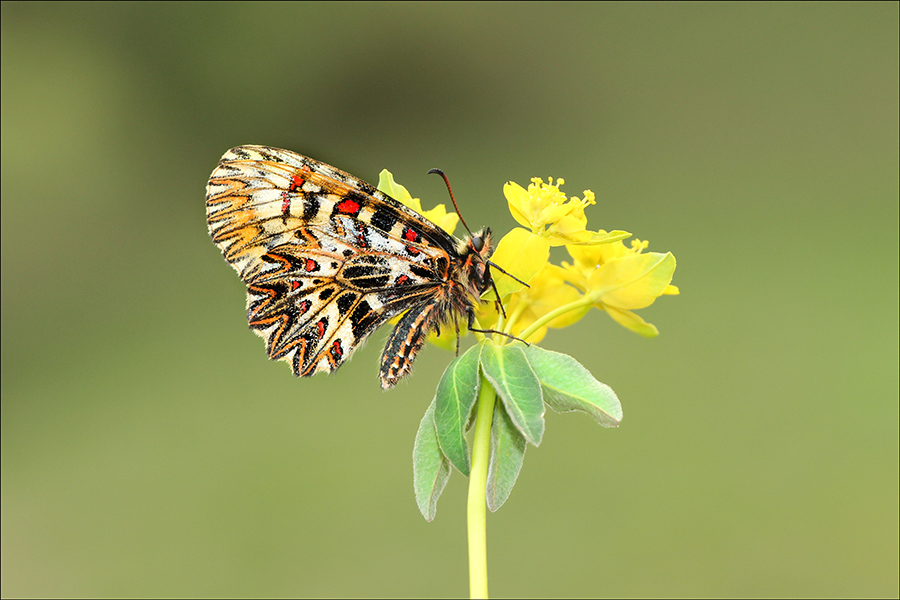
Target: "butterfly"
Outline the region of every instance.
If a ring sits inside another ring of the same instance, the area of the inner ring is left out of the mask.
[[[490,229],[485,228],[460,241],[419,214],[365,182],[334,167],[290,151],[263,146],[240,146],[227,151],[209,178],[206,203],[209,234],[246,285],[249,328],[265,339],[269,359],[287,361],[297,377],[337,370],[380,325],[401,314],[389,337],[380,360],[381,388],[388,389],[410,373],[412,365],[427,336],[452,322],[459,333],[458,319],[466,315],[471,329],[475,307],[493,283],[489,259],[493,250]]]

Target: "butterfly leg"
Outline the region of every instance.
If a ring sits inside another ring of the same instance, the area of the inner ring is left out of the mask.
[[[487,261],[487,265],[496,269],[502,273],[508,276],[519,283],[525,286],[530,288],[529,284],[519,279],[513,275],[509,273],[491,261]]]
[[[488,276],[492,288],[495,293],[497,306],[502,314],[505,320],[507,317],[502,301],[500,299],[499,293],[495,283],[492,277]],[[493,262],[487,261],[486,264],[489,270],[492,267],[516,281],[522,284],[526,287],[530,287],[527,283],[521,280],[507,272]]]
[[[468,325],[469,331],[490,334],[498,334],[513,340],[522,342],[529,346],[530,344],[520,338],[504,332],[492,329],[479,329],[472,327],[475,323],[475,316],[474,309],[470,307],[467,311]]]

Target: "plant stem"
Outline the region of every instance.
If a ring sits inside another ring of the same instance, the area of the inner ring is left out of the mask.
[[[545,324],[562,315],[570,311],[579,309],[593,304],[596,300],[590,293],[579,299],[558,308],[544,315],[538,319],[531,325],[519,334],[519,337],[524,340],[527,340],[529,336]]]
[[[467,505],[467,521],[469,556],[470,598],[488,598],[487,550],[486,529],[486,488],[490,450],[491,429],[496,393],[492,387],[482,374],[479,396],[477,401],[475,431],[474,433]]]
[[[513,325],[515,324],[518,319],[528,306],[526,303],[523,302],[518,304],[516,308],[511,314],[508,320],[505,325],[505,329],[500,327],[499,323],[497,327],[504,331],[504,333],[511,334]]]

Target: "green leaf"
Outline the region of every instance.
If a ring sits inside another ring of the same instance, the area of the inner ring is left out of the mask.
[[[425,519],[430,522],[435,518],[437,502],[450,476],[450,465],[448,460],[442,453],[439,446],[434,424],[434,412],[435,402],[431,402],[422,419],[415,439],[413,458],[414,478],[414,489],[418,506]]]
[[[491,449],[486,494],[487,506],[493,512],[500,508],[508,498],[516,481],[522,466],[527,445],[526,440],[515,426],[501,403],[495,403],[491,432]]]
[[[470,470],[470,450],[465,435],[468,422],[478,395],[480,380],[478,368],[481,350],[484,342],[480,342],[450,363],[442,376],[437,388],[435,399],[434,422],[441,451],[459,471],[468,477]]]
[[[540,444],[544,430],[544,407],[540,382],[531,367],[521,347],[517,346],[499,346],[486,342],[481,354],[481,363],[484,374],[499,395],[513,423],[529,442],[536,446]]]
[[[524,353],[541,383],[544,401],[556,412],[565,412],[580,411],[588,413],[600,424],[606,427],[617,427],[622,419],[622,408],[614,391],[608,386],[595,379],[588,370],[573,358],[565,354],[545,350],[535,345],[524,348]]]

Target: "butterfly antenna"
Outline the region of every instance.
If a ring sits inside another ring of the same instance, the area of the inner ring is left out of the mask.
[[[459,216],[460,220],[471,237],[473,234],[462,216],[454,197],[448,178],[442,170],[437,168],[434,168],[428,171],[428,174],[439,174],[445,182],[453,204],[458,216]]]

